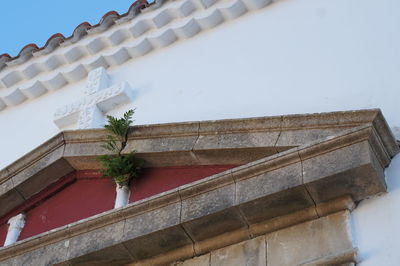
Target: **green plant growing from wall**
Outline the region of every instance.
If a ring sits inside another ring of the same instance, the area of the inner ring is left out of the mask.
[[[113,153],[99,156],[98,159],[104,168],[99,171],[102,173],[102,177],[112,178],[119,187],[128,186],[130,182],[138,176],[138,171],[144,164],[144,160],[140,159],[135,156],[135,150],[127,154],[122,154],[123,150],[126,148],[130,126],[132,123],[132,117],[134,113],[134,110],[130,110],[123,114],[123,118],[115,118],[111,116],[107,116],[108,123],[104,127],[109,132],[102,146],[105,149]]]

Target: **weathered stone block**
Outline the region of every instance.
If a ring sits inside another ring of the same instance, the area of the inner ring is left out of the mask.
[[[12,177],[13,181],[15,187],[19,186],[20,184],[24,182],[32,176],[37,174],[39,172],[44,170],[50,166],[51,168],[52,164],[54,164],[62,159],[64,146],[61,146],[53,150],[46,154],[42,157],[33,161],[21,171]]]
[[[240,228],[246,228],[247,226],[245,222],[239,213],[233,208],[229,208],[231,209],[224,210],[214,214],[209,215],[204,217],[183,223],[183,226],[187,232],[194,241],[201,241],[218,235],[222,232],[227,232],[236,230]]]
[[[162,230],[140,237],[133,239],[133,240],[124,242],[124,245],[129,251],[132,255],[135,261],[138,261],[159,256],[162,256],[167,253],[179,249],[183,249],[184,255],[180,254],[180,256],[189,257],[194,256],[193,247],[193,243],[189,237],[185,232],[181,226],[175,226],[169,228],[166,230]],[[163,259],[168,260],[168,257]]]
[[[167,137],[161,138],[134,139],[129,140],[126,147],[127,151],[135,150],[139,153],[167,152],[178,151],[188,151],[192,150],[196,142],[197,134],[196,135],[190,136]]]
[[[396,139],[390,129],[387,122],[383,116],[382,112],[378,109],[377,110],[376,116],[373,121],[373,125],[379,136],[380,142],[381,140],[387,150],[389,157],[394,157],[400,150],[400,148],[396,140]]]
[[[181,209],[180,202],[176,202],[163,207],[140,213],[134,216],[128,217],[126,218],[126,222],[124,230],[124,236],[123,240],[128,240],[145,235],[161,230],[178,225],[180,221],[180,213]]]
[[[194,246],[195,252],[198,255],[204,254],[211,251],[224,247],[247,240],[251,238],[248,228],[244,226],[240,228],[232,231],[230,227],[224,228],[220,228],[220,234],[214,236],[200,241],[195,242]]]
[[[234,120],[208,121],[200,122],[199,137],[194,148],[196,156],[202,164],[210,164],[217,161],[220,164],[242,164],[268,156],[276,153],[274,146],[278,137],[281,121],[281,117],[258,118],[244,119],[239,122]]]
[[[68,246],[68,242],[64,241],[61,241],[35,250],[16,257],[14,258],[13,265],[17,266],[18,265],[53,265],[65,261],[67,258]],[[1,266],[4,262],[0,262]]]
[[[342,254],[349,250],[353,250],[350,228],[350,216],[348,211],[343,211],[325,217],[268,234],[266,238],[267,244],[267,266],[274,266],[299,265],[326,257],[331,257],[337,254]]]
[[[210,253],[206,254],[201,256],[186,260],[182,262],[177,262],[170,265],[171,266],[210,266]]]
[[[4,168],[0,170],[0,184],[5,184],[3,183],[6,182],[7,179],[9,179],[10,172],[9,171],[7,168]],[[1,193],[1,189],[0,191]],[[1,185],[0,186],[1,188]]]
[[[293,164],[300,163],[300,158],[298,154],[297,148],[292,148],[292,149],[285,151],[266,157],[260,159],[232,169],[232,176],[236,182],[247,179],[251,177],[259,176],[264,174],[284,167]]]
[[[90,169],[95,170],[100,169],[103,167],[97,158],[97,156],[78,156],[76,157],[67,157],[65,158],[68,163],[76,170],[88,170]]]
[[[182,198],[182,220],[183,222],[195,219],[201,217],[209,215],[228,208],[234,206],[235,194],[235,183],[230,184],[199,194],[195,194],[190,197],[184,197],[186,196],[184,191],[181,192]]]
[[[375,194],[386,190],[382,168],[371,150],[367,141],[364,141],[322,154],[316,157],[309,158],[303,161],[303,175],[304,181],[312,197],[317,203],[343,196],[350,195],[355,201],[359,201],[369,195]]]
[[[331,200],[332,201],[323,202],[319,204],[317,204],[315,209],[319,216],[323,216],[336,212],[344,210],[348,210],[351,211],[355,208],[355,204],[351,197],[349,196],[344,196],[339,198]]]
[[[24,202],[24,198],[22,197],[20,193],[18,193],[16,189],[11,189],[13,190],[10,190],[6,193],[0,196],[1,207],[0,210],[0,217],[4,215],[16,207],[20,205]]]
[[[107,153],[105,149],[101,147],[102,143],[100,141],[96,141],[96,142],[83,143],[79,142],[75,143],[68,143],[65,145],[64,156],[65,158],[79,156],[79,157],[90,156],[96,156],[101,155]]]
[[[152,257],[129,264],[129,266],[139,266],[168,265],[174,265],[178,264],[186,259],[189,259],[194,257],[195,255],[193,251],[193,246],[191,245],[187,245],[182,247],[165,252],[160,255]]]
[[[199,136],[193,150],[198,150],[223,149],[238,149],[242,148],[263,147],[274,147],[279,135],[279,131],[275,131],[273,132],[252,132],[234,133],[226,134],[228,133],[217,134],[219,133],[213,134],[201,135]]]
[[[78,257],[67,262],[71,265],[102,265],[106,266],[111,265],[125,265],[131,262],[133,258],[125,247],[121,244],[116,244],[116,245],[97,251],[90,253],[83,255],[85,256]]]
[[[305,188],[301,186],[297,186],[299,187],[292,188],[279,193],[277,193],[242,204],[238,207],[245,217],[247,221],[251,224],[258,223],[280,216],[289,214],[289,213],[308,208],[314,206],[314,203]]]
[[[344,111],[334,112],[334,113],[338,122],[338,125],[351,125],[355,126],[370,123],[381,113],[380,109],[367,109],[365,110]],[[383,117],[378,118],[382,120]]]
[[[16,260],[13,258],[11,258],[7,260],[0,261],[0,265],[5,266],[10,266],[19,265],[13,262]]]
[[[2,183],[0,185],[0,197],[8,192],[12,189],[14,188],[14,186],[12,180],[13,179],[8,179],[6,180]]]
[[[370,154],[368,144],[365,140],[364,142],[356,143],[352,145],[346,146],[339,149],[332,150],[326,153],[321,153],[316,156],[309,158],[304,158],[307,151],[307,149],[301,150],[299,151],[300,155],[303,159],[303,166],[304,182],[308,183],[333,174],[338,173],[364,165],[370,163]]]
[[[148,153],[137,153],[136,155],[141,158],[145,161],[145,167],[155,167],[172,166],[181,165],[179,166],[190,165],[197,165],[199,164],[198,160],[192,151],[174,151],[170,152]]]
[[[319,218],[314,206],[308,208],[297,211],[284,215],[278,216],[274,218],[263,221],[259,223],[253,224],[250,225],[249,230],[252,236],[257,236],[276,231],[293,225],[298,224]]]
[[[190,197],[186,197],[186,193],[189,194],[189,191],[197,187],[192,188],[188,191],[182,191],[182,225],[194,241],[199,241],[221,234],[221,232],[231,231],[247,226],[240,215],[234,207],[235,193],[235,183],[231,183],[224,186],[215,188]],[[229,175],[225,178],[233,182],[233,180]]]
[[[229,149],[223,149],[197,150],[193,151],[197,161],[197,164],[204,165],[211,165],[215,164],[226,165],[240,165],[244,164],[266,157],[270,156],[277,153],[275,147],[264,147],[260,148],[251,148]]]
[[[351,249],[345,250],[339,253],[333,254],[313,260],[312,261],[300,264],[302,266],[323,266],[327,265],[344,266],[349,266],[354,265],[354,264],[357,260],[357,249],[355,248],[356,249]]]
[[[247,119],[229,119],[214,121],[201,121],[199,124],[199,133],[202,135],[206,134],[219,133],[223,134],[224,133],[254,132],[279,131],[281,126],[282,116],[274,116],[272,117],[246,118]]]
[[[178,123],[155,124],[145,125],[141,125],[132,127],[129,135],[129,139],[139,139],[156,137],[156,138],[160,137],[164,137],[164,138],[168,137],[189,136],[197,136],[199,128],[199,122],[183,122]]]
[[[282,123],[281,129],[298,129],[308,127],[308,128],[325,127],[335,127],[338,123],[338,116],[342,113],[338,112],[332,112],[328,113],[318,113],[304,114],[284,115],[282,118]]]
[[[132,139],[128,141],[127,146],[124,152],[127,152],[135,150],[137,152],[137,156],[144,159],[147,166],[160,166],[183,165],[191,165],[198,164],[196,157],[191,152],[197,137],[197,136],[185,136],[166,138],[154,138]],[[100,167],[100,165],[96,159],[98,155],[108,153],[105,149],[101,147],[101,142],[95,142],[91,143],[68,143],[65,148],[64,156],[75,169],[95,169]]]
[[[68,258],[72,259],[94,252],[101,250],[120,243],[123,235],[125,221],[121,221],[116,223],[96,229],[96,230],[89,231],[73,237],[69,241]]]
[[[211,260],[210,266],[230,266],[235,265],[258,266],[262,266],[266,265],[266,253],[265,236],[261,236],[254,239],[249,240],[214,251],[211,252]]]
[[[18,186],[17,185],[17,190],[21,193],[24,198],[27,199],[45,188],[52,183],[56,182],[58,180],[62,177],[74,171],[75,169],[71,167],[71,166],[65,159],[61,158],[40,171],[36,172],[29,172],[29,174],[25,173],[27,176],[27,180]],[[33,174],[30,176],[28,175],[31,173]],[[13,179],[14,182],[14,176]]]
[[[245,222],[241,216],[234,208],[231,208],[226,210],[204,217],[187,222],[183,222],[183,226],[185,230],[195,242],[200,242],[205,240],[209,238],[215,237],[223,232],[228,232],[237,230],[241,228],[248,228]],[[203,248],[202,245],[197,250],[204,250],[204,246]]]
[[[28,165],[23,166],[22,170],[12,177],[12,181],[15,190],[16,188],[21,195],[21,196],[28,200],[32,195],[37,193],[46,187],[50,184],[56,181],[63,176],[73,171],[74,170],[66,160],[62,158],[63,152],[63,145],[47,153],[41,154],[43,157],[36,159]],[[34,155],[30,154],[26,157],[28,158],[32,157]],[[17,206],[16,204],[12,204],[13,208]],[[40,151],[42,153],[44,148],[41,148]]]
[[[269,172],[261,173],[257,176],[238,181],[236,187],[236,194],[237,204],[245,203],[257,199],[262,198],[287,189],[302,185],[302,170],[301,163],[297,162],[278,169],[272,171],[268,171],[268,168],[264,170]],[[235,174],[233,171],[233,177]]]
[[[296,162],[277,169],[263,173],[258,173],[258,176],[254,176],[248,179],[238,180],[236,191],[236,200],[240,210],[244,215],[250,224],[257,223],[282,215],[315,205],[302,184],[301,163]],[[236,172],[232,172],[234,177]]]
[[[10,174],[14,174],[20,171],[33,164],[42,158],[48,157],[48,155],[52,156],[51,154],[55,152],[57,154],[59,153],[59,149],[63,146],[64,142],[64,138],[63,133],[59,133],[30,152],[26,154],[22,157],[8,166],[7,167]]]
[[[291,146],[291,147],[303,145],[319,139],[322,139],[327,137],[332,136],[344,130],[341,128],[330,128],[328,129],[306,129],[294,130],[282,131],[276,144],[277,148],[280,147],[284,147]]]
[[[10,211],[17,206],[23,202],[24,200],[20,193],[18,193],[15,189],[13,185],[12,179],[9,179],[4,182],[0,184],[0,200],[1,204],[0,213],[0,217]]]
[[[201,164],[244,164],[276,153],[275,144],[279,134],[279,131],[267,132],[249,132],[244,131],[239,133],[229,133],[225,132],[221,133],[217,132],[209,132],[205,135],[200,134],[200,135],[193,150],[196,156]]]
[[[166,206],[133,216],[126,218],[126,222],[124,230],[124,234],[123,238],[124,244],[136,260],[140,260],[159,255],[166,252],[188,245],[193,245],[193,243],[180,225],[180,219],[181,205],[179,201]]]

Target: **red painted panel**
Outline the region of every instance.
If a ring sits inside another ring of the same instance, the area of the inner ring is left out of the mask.
[[[76,172],[66,176],[62,178],[57,182],[50,185],[44,190],[33,196],[27,201],[17,207],[6,215],[0,218],[0,224],[7,223],[10,218],[20,213],[25,212],[39,205],[45,201],[53,195],[57,193],[64,188],[68,186],[76,180]]]
[[[165,191],[193,182],[212,175],[236,167],[231,165],[217,165],[215,166],[189,166],[173,167],[151,168],[142,169],[140,173],[140,179],[135,181],[131,186],[131,194],[129,202],[134,202]]]
[[[115,196],[115,186],[111,180],[99,178],[100,174],[97,170],[91,171],[79,171],[62,179],[58,183],[54,184],[8,214],[0,219],[0,244],[3,244],[6,236],[7,227],[5,223],[11,217],[21,212],[25,212],[27,217],[25,226],[22,231],[19,239],[21,240],[82,219],[104,212],[113,208]],[[131,192],[130,202],[140,200],[148,197],[177,187],[235,167],[231,165],[223,165],[221,166],[193,166],[150,168],[142,169],[140,175],[142,177],[131,185],[132,193]]]
[[[7,232],[7,224],[1,224],[0,227],[0,247],[3,246],[6,238]]]
[[[86,179],[79,179],[73,184],[56,194],[40,205],[27,212],[26,224],[21,233],[20,239],[24,239],[47,231],[88,217],[112,209],[114,204],[115,190],[114,184],[109,179],[91,178]]]

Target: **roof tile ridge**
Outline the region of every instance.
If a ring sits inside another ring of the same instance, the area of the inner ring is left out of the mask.
[[[175,6],[175,2],[159,10],[160,12],[153,13],[153,8],[145,10],[151,16],[144,16],[142,20],[132,21],[128,29],[131,33],[131,42],[122,44],[121,40],[113,44],[111,38],[109,44],[100,44],[100,50],[107,48],[103,53],[94,52],[98,54],[93,58],[94,53],[78,45],[67,50],[64,55],[50,54],[58,58],[49,57],[47,61],[33,63],[23,69],[10,69],[1,79],[3,86],[13,91],[0,98],[0,112],[10,106],[15,106],[30,98],[36,98],[50,91],[56,90],[72,82],[76,82],[84,78],[88,72],[99,66],[107,68],[122,64],[128,60],[142,56],[152,51],[169,45],[180,39],[187,39],[201,32],[213,28],[226,21],[233,20],[250,11],[261,8],[272,2],[271,0],[231,0],[227,3],[211,0],[212,4],[205,6],[198,1],[186,0]],[[20,80],[30,80],[38,74],[42,72],[41,69],[48,69],[50,58],[55,66],[51,66],[52,71],[61,66],[65,67],[64,71],[59,71],[48,76],[45,80],[41,79],[21,87]],[[93,35],[89,41],[94,42],[97,35]],[[82,23],[81,25],[90,27],[88,23]],[[67,39],[61,45],[66,45]],[[202,10],[199,14],[196,10]],[[86,55],[91,56],[86,59]],[[23,89],[18,92],[18,88]]]
[[[17,56],[11,56],[6,53],[0,55],[0,71],[7,66],[16,65],[23,63],[27,61],[34,56],[34,54],[38,52],[42,52],[46,50],[50,53],[55,49],[62,43],[67,40],[74,40],[70,43],[74,43],[78,41],[85,35],[79,29],[84,27],[88,30],[93,30],[97,28],[101,28],[101,32],[107,29],[113,25],[115,20],[128,16],[132,9],[138,8],[139,10],[147,7],[151,5],[147,0],[137,0],[129,7],[128,11],[120,15],[115,11],[110,11],[103,15],[99,22],[97,24],[93,25],[87,22],[84,22],[75,27],[74,31],[70,36],[66,38],[60,33],[58,33],[51,35],[43,46],[39,48],[35,43],[31,43],[24,46],[20,51]],[[60,38],[59,42],[57,43],[52,42],[55,38]],[[48,49],[47,49],[52,43],[54,45]],[[41,55],[42,53],[36,54]]]

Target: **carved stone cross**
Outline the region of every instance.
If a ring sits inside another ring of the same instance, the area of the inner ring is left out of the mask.
[[[104,118],[104,114],[119,105],[131,102],[132,100],[132,91],[128,83],[124,82],[113,86],[109,86],[110,81],[105,69],[101,67],[90,72],[88,76],[88,81],[84,93],[85,95],[82,100],[69,104],[57,109],[54,116],[54,122],[60,129],[72,124],[77,123],[79,129],[98,128],[103,126],[105,122]]]

